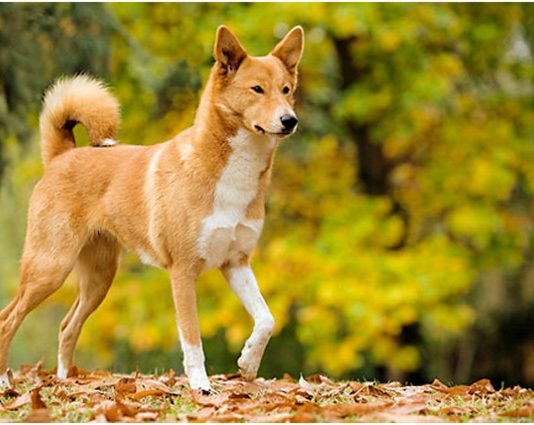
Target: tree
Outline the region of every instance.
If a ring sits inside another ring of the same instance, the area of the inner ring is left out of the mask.
[[[28,114],[35,114],[39,107],[41,95],[54,78],[75,73],[86,72],[103,77],[109,76],[110,39],[115,21],[103,5],[69,4],[34,4],[22,5],[5,3],[0,6],[0,88],[0,138],[13,137],[21,143],[26,143],[32,134]],[[2,177],[6,159],[3,142],[0,146],[0,178]]]

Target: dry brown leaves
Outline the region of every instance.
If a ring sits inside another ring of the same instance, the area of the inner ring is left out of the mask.
[[[253,382],[246,382],[238,374],[211,376],[213,391],[209,396],[189,389],[185,376],[176,377],[173,371],[160,376],[133,374],[128,376],[71,369],[67,379],[60,380],[54,377],[54,371],[46,371],[39,365],[25,366],[12,377],[14,388],[0,392],[0,420],[23,420],[27,422],[69,421],[128,422],[177,421],[200,422],[305,422],[372,421],[405,422],[527,420],[534,420],[534,390],[517,387],[496,391],[488,380],[484,379],[467,386],[448,386],[437,380],[430,384],[421,386],[404,386],[397,382],[378,384],[370,382],[335,382],[322,375],[314,375],[296,380],[287,375],[277,380],[258,379]]]

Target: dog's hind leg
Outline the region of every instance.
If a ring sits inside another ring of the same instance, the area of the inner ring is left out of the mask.
[[[245,379],[252,380],[256,377],[264,351],[271,336],[274,326],[274,320],[264,299],[259,290],[256,279],[250,266],[245,265],[237,267],[227,266],[222,268],[222,272],[229,283],[234,292],[238,297],[247,311],[252,317],[254,321],[254,327],[251,335],[246,342],[242,350],[238,363],[241,373]]]
[[[66,378],[69,369],[74,363],[74,355],[75,347],[83,325],[90,314],[95,311],[104,299],[110,287],[118,267],[120,252],[120,247],[116,239],[108,234],[98,234],[88,240],[79,254],[75,267],[78,274],[78,297],[61,324],[59,336],[58,362],[57,375],[61,378]]]
[[[6,371],[9,347],[16,331],[29,313],[62,285],[65,279],[72,269],[79,249],[78,245],[79,239],[73,234],[65,235],[65,233],[57,232],[53,235],[36,240],[28,236],[22,260],[19,289],[15,297],[11,302],[0,314],[0,377],[0,383],[7,383]]]

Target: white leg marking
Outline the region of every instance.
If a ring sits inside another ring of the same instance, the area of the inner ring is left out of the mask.
[[[4,387],[11,388],[11,385],[10,380],[9,380],[7,371],[0,375],[0,388]]]
[[[248,313],[254,318],[254,328],[252,334],[246,342],[238,362],[242,375],[247,379],[251,380],[256,377],[264,351],[271,336],[274,326],[274,319],[268,308],[266,303],[260,292],[254,275],[250,267],[246,266],[231,268],[224,273],[231,287],[243,304]]]
[[[103,147],[108,147],[113,146],[117,144],[117,141],[108,138],[101,141],[98,146]]]
[[[65,366],[60,353],[58,353],[58,359],[57,372],[57,376],[58,378],[63,379],[67,378],[68,370]]]
[[[112,139],[104,139],[97,145],[100,146],[106,147],[110,146],[113,146],[117,144],[117,141]]]
[[[140,250],[138,254],[138,255],[140,259],[143,264],[156,267],[160,267],[147,253],[141,250]]]
[[[211,388],[209,380],[204,366],[205,359],[201,343],[198,345],[192,345],[186,342],[183,337],[180,329],[178,326],[178,331],[184,357],[183,363],[185,372],[188,378],[191,389],[199,389],[209,391]]]

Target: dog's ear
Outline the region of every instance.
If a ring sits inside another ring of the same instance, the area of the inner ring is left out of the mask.
[[[284,64],[290,73],[294,74],[303,53],[304,41],[304,32],[302,26],[295,26],[278,44],[270,54],[280,59]]]
[[[243,60],[247,55],[247,53],[237,38],[226,26],[222,25],[217,29],[215,45],[214,46],[214,57],[216,61],[220,63],[227,72],[231,73],[236,71]]]

